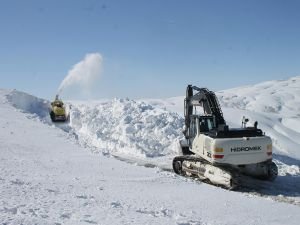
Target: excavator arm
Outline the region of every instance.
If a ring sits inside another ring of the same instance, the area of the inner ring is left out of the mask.
[[[194,115],[194,108],[197,106],[202,106],[204,111],[204,115],[209,115],[214,117],[216,124],[215,124],[217,129],[225,128],[226,124],[226,123],[221,109],[217,98],[214,92],[207,90],[209,89],[203,88],[199,88],[195,86],[189,85],[187,87],[186,94],[184,111],[185,121],[186,130],[190,129],[191,120],[191,116]],[[188,140],[187,133],[185,131],[185,135]]]

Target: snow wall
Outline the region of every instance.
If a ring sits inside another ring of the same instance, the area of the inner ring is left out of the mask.
[[[164,164],[170,164],[170,160],[179,153],[179,139],[183,138],[182,130],[184,122],[183,118],[177,114],[148,104],[127,99],[116,99],[98,103],[89,104],[87,103],[83,104],[77,103],[73,104],[69,104],[70,122],[65,124],[57,122],[54,126],[49,117],[50,102],[19,91],[14,90],[7,95],[8,101],[16,108],[28,114],[32,118],[38,119],[45,123],[59,128],[75,136],[79,143],[83,146],[89,147],[95,152],[117,156],[126,159],[137,159],[146,160],[145,163],[150,163],[154,161],[153,165],[159,164],[159,160]]]

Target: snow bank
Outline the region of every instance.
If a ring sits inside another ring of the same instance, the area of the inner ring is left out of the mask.
[[[95,147],[102,152],[108,152],[114,154],[128,155],[137,157],[148,158],[158,157],[177,154],[178,148],[178,141],[182,136],[183,119],[178,114],[154,107],[148,104],[127,99],[113,99],[115,100],[96,104],[92,107],[84,104],[77,105],[73,105],[70,116],[70,125],[77,133],[82,140],[89,145]]]
[[[75,103],[70,106],[70,124],[65,124],[57,123],[55,126],[69,133],[77,138],[79,143],[83,146],[90,147],[93,151],[111,155],[119,156],[125,159],[130,159],[137,158],[146,159],[161,158],[161,162],[166,161],[165,156],[171,159],[174,155],[178,154],[179,148],[179,139],[182,138],[183,119],[177,114],[150,105],[143,102],[137,102],[127,99],[116,99],[112,100],[90,104]],[[28,114],[28,116],[40,119],[41,121],[53,126],[49,116],[49,106],[50,102],[43,100],[22,92],[12,91],[7,96],[7,100],[16,108]],[[168,161],[163,164],[170,164]],[[155,162],[151,164],[158,165]]]
[[[17,109],[18,109],[26,113],[30,113],[28,115],[33,117],[37,117],[45,121],[49,122],[51,121],[49,117],[49,108],[50,102],[46,100],[35,97],[26,93],[15,90],[13,90],[6,94],[6,96],[7,100]]]

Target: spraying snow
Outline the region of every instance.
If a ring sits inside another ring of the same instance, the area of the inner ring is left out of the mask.
[[[101,74],[103,58],[102,58],[101,54],[97,53],[89,53],[91,54],[87,54],[83,60],[73,66],[73,67],[68,73],[60,85],[58,90],[58,94],[61,94],[64,90],[76,86],[74,87],[79,87],[82,92],[84,93],[88,93],[93,83],[99,79]]]

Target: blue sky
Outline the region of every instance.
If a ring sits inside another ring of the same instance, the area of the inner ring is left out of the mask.
[[[82,60],[87,53],[98,52],[104,57],[102,79],[91,89],[93,98],[131,97],[129,98],[166,97],[184,95],[186,85],[191,83],[203,87],[207,87],[215,91],[243,85],[254,84],[266,80],[283,79],[300,74],[300,1],[294,0],[285,1],[277,0],[218,0],[150,0],[111,0],[61,1],[57,0],[47,1],[32,1],[0,0],[0,88],[15,88],[42,97],[51,99],[55,95],[59,85],[73,65]],[[78,95],[73,98],[83,97]]]

